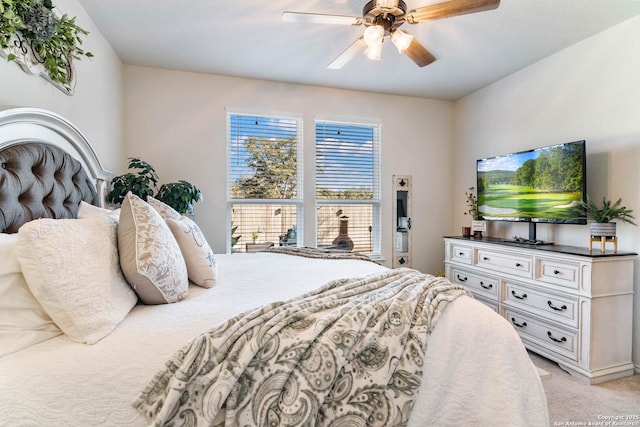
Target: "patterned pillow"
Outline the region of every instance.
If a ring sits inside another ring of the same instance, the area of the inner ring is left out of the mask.
[[[165,220],[177,242],[184,257],[189,278],[192,282],[201,287],[210,288],[214,285],[217,277],[217,265],[214,254],[198,225],[188,217],[181,215],[171,207],[164,203],[151,197],[147,197],[147,201]]]
[[[147,201],[160,215],[164,220],[171,219],[180,220],[182,216],[181,214],[170,206],[163,202],[152,197],[147,197]]]
[[[19,229],[16,253],[29,288],[42,307],[55,323],[72,341],[89,344],[95,343],[113,331],[137,302],[137,297],[124,279],[119,265],[116,236],[116,227],[106,216],[82,219],[41,219],[28,222]]]
[[[122,203],[118,233],[118,244],[122,270],[127,280],[144,304],[159,304],[176,302],[185,298],[188,292],[188,278],[185,262],[177,242],[163,219],[152,207],[137,196],[129,192]]]
[[[0,357],[20,350],[37,343],[62,334],[61,330],[56,326],[30,291],[22,273],[16,254],[18,235],[0,233]]]

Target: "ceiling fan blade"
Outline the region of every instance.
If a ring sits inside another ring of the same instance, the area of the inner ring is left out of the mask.
[[[320,24],[345,25],[360,25],[364,23],[364,19],[361,17],[356,17],[340,15],[322,14],[311,13],[293,12],[286,11],[282,13],[282,18],[283,22],[298,22]]]
[[[359,53],[366,47],[366,43],[364,41],[364,37],[360,37],[346,49],[326,67],[332,69],[340,69],[355,57]]]
[[[419,67],[423,67],[432,63],[436,60],[435,56],[434,56],[420,43],[414,39],[413,39],[409,47],[404,50],[404,54],[405,54],[416,63]]]
[[[406,21],[412,24],[414,24],[424,21],[442,19],[467,14],[496,9],[500,5],[500,0],[451,0],[445,2],[434,4],[409,11],[406,15]]]

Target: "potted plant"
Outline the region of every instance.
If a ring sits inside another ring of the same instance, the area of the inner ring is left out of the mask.
[[[110,185],[110,189],[107,195],[107,202],[114,205],[120,205],[127,193],[131,192],[144,200],[149,196],[154,197],[170,206],[182,215],[188,215],[193,217],[193,203],[197,202],[202,200],[202,193],[197,187],[185,180],[181,180],[177,182],[164,184],[160,187],[156,194],[154,195],[159,180],[158,175],[152,165],[136,157],[131,157],[128,166],[130,172],[112,178]]]
[[[202,200],[202,193],[196,186],[184,180],[179,180],[178,182],[163,184],[158,191],[156,198],[172,207],[181,214],[193,217],[194,213],[193,203],[198,202]]]
[[[589,197],[585,207],[587,213],[587,217],[593,221],[590,225],[591,236],[598,237],[616,237],[616,225],[615,220],[619,220],[634,225],[638,225],[633,222],[634,217],[632,214],[633,210],[629,209],[622,205],[621,197],[614,204],[604,196],[600,207]]]
[[[482,232],[486,230],[486,221],[480,220],[479,211],[478,200],[475,194],[475,187],[471,186],[465,193],[466,198],[467,212],[464,213],[470,215],[472,219],[471,230],[473,233],[475,238],[482,238]]]
[[[146,201],[148,196],[153,196],[159,178],[153,166],[137,157],[129,158],[128,169],[132,170],[125,174],[113,177],[110,184],[110,190],[107,195],[107,202],[116,205],[120,205],[129,191]]]

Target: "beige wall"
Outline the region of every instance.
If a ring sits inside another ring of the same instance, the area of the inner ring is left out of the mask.
[[[475,182],[475,159],[525,149],[585,138],[587,146],[587,179],[588,193],[591,197],[600,198],[605,195],[614,200],[621,196],[627,207],[635,210],[636,218],[640,219],[640,43],[640,17],[637,17],[573,46],[458,101],[455,107],[455,149],[456,167],[453,176],[454,188],[452,201],[454,221],[448,231],[453,233],[469,220],[464,217],[464,190]],[[588,246],[589,226],[563,225],[538,225],[538,238],[564,244]],[[635,302],[634,359],[636,367],[640,368],[640,263],[635,264]],[[625,224],[618,224],[619,246],[621,250],[640,252],[640,228]],[[515,235],[527,235],[527,225],[510,225],[504,223],[499,227],[491,225],[489,235],[504,237]]]
[[[126,156],[139,156],[148,161],[156,168],[163,182],[186,178],[204,192],[204,201],[196,205],[196,220],[200,224],[215,252],[224,252],[226,235],[226,151],[225,107],[248,108],[268,112],[301,113],[304,123],[305,195],[313,195],[313,146],[315,117],[378,120],[382,125],[383,256],[390,262],[392,233],[390,196],[393,173],[413,175],[413,253],[414,267],[424,271],[434,272],[442,267],[443,253],[442,232],[451,228],[450,216],[442,211],[450,208],[450,167],[452,160],[452,103],[446,102],[246,79],[171,71],[132,66],[125,66]],[[314,208],[306,209],[305,243],[312,246]]]
[[[39,77],[27,75],[15,64],[0,61],[0,108],[23,106],[47,108],[73,121],[91,142],[106,168],[123,173],[128,156],[140,156],[155,165],[163,181],[188,179],[203,189],[205,200],[196,206],[196,216],[216,252],[225,251],[226,226],[225,207],[225,106],[298,113],[303,115],[306,165],[313,164],[313,121],[315,117],[376,119],[382,121],[383,183],[383,255],[390,262],[392,229],[390,196],[392,174],[413,174],[413,267],[432,273],[443,266],[442,234],[455,234],[468,220],[464,215],[464,190],[475,182],[475,159],[483,157],[578,139],[587,139],[589,194],[593,197],[621,198],[640,215],[640,56],[637,49],[640,38],[640,16],[558,53],[465,98],[456,103],[181,72],[123,65],[76,0],[58,0],[55,5],[63,12],[78,17],[78,23],[91,32],[83,45],[96,56],[76,63],[78,79],[73,98],[66,95]],[[538,237],[560,243],[587,246],[588,226],[538,226]],[[635,262],[635,302],[634,361],[640,367],[640,266]],[[620,249],[640,251],[640,227],[619,225]],[[488,234],[498,236],[525,235],[526,225],[491,225]],[[305,167],[305,194],[313,194],[313,166]],[[313,222],[307,221],[306,239],[312,239]],[[312,207],[305,212],[307,219],[314,217]]]
[[[121,63],[113,50],[97,29],[80,4],[75,0],[56,0],[55,5],[60,12],[77,17],[76,23],[91,32],[84,39],[83,48],[96,56],[92,59],[86,58],[75,62],[77,81],[74,96],[68,96],[41,77],[27,74],[16,63],[7,63],[4,58],[0,58],[0,108],[17,107],[34,107],[47,109],[56,112],[69,120],[82,131],[85,136],[91,143],[106,169],[116,168],[122,161],[122,74]]]

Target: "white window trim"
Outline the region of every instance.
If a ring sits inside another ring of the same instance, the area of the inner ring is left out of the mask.
[[[226,253],[231,253],[232,225],[232,217],[231,208],[233,204],[292,204],[296,206],[298,245],[304,242],[304,162],[303,151],[304,147],[303,118],[302,114],[298,113],[270,111],[238,107],[226,107],[225,110],[226,115],[225,120],[225,132],[226,184]],[[230,145],[230,120],[232,115],[251,115],[260,117],[280,119],[291,119],[296,120],[297,148],[297,178],[296,199],[232,199],[229,178],[231,172]]]
[[[318,122],[323,122],[359,126],[371,126],[375,128],[374,135],[377,133],[377,138],[374,138],[374,151],[377,151],[377,158],[374,164],[373,176],[374,182],[374,191],[372,200],[353,201],[348,204],[369,204],[373,205],[373,229],[374,235],[372,252],[367,254],[373,259],[382,260],[382,202],[381,198],[382,190],[381,186],[382,148],[382,121],[378,119],[355,117],[317,115],[314,119],[313,127],[314,131],[313,145],[315,154],[317,137],[315,132]],[[313,198],[316,213],[319,204],[344,204],[344,200],[320,199],[316,199],[316,173],[314,172],[314,185]],[[314,241],[317,247],[318,216],[314,214]],[[315,155],[314,156],[314,170],[315,172]]]

